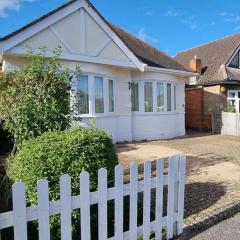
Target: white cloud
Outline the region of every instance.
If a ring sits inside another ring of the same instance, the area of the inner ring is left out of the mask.
[[[146,11],[144,14],[147,16],[152,16],[153,14],[153,12],[151,11]]]
[[[240,15],[235,15],[234,13],[228,12],[220,12],[222,13],[218,13],[218,17],[219,16],[223,18],[225,22],[239,22],[240,20]]]
[[[0,0],[0,17],[6,17],[7,15],[6,11],[9,10],[13,10],[18,11],[20,8],[22,3],[25,2],[33,2],[36,0]]]
[[[240,30],[240,26],[238,26],[234,28],[234,31],[237,32]]]
[[[240,16],[238,15],[236,16],[234,16],[230,18],[225,18],[224,20],[227,22],[236,22],[240,21]]]
[[[222,12],[218,13],[218,16],[225,17],[232,17],[235,15],[233,13],[225,12]]]
[[[192,15],[188,16],[186,13],[179,11],[178,11],[174,9],[170,9],[163,15],[166,17],[176,17],[179,22],[185,25],[191,29],[194,30],[198,28],[199,26],[199,24],[197,20],[196,16]]]
[[[174,9],[169,9],[164,15],[164,16],[171,17],[175,17],[179,15],[179,12]]]
[[[188,16],[187,18],[183,19],[181,19],[181,23],[185,24],[187,26],[191,29],[193,30],[197,29],[199,25],[197,20],[195,16]]]
[[[138,33],[137,35],[138,37],[139,38],[144,41],[149,41],[155,43],[159,43],[159,40],[149,35],[145,32],[145,28],[141,28]]]

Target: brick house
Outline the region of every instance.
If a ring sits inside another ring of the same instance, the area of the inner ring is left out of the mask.
[[[218,113],[228,109],[229,111],[240,112],[240,38],[240,33],[230,36],[196,47],[181,52],[176,55],[175,59],[182,64],[189,67],[194,71],[200,74],[198,77],[190,77],[190,85],[187,86],[186,95],[186,108],[193,109],[197,107],[192,107],[193,102],[198,102],[201,97],[198,89],[202,89],[202,98],[203,106],[198,109],[202,111],[203,121],[214,113]],[[206,127],[211,127],[211,123],[208,119]]]

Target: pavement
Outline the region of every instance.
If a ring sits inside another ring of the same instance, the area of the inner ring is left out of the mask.
[[[237,215],[231,218],[221,222],[206,230],[189,239],[194,240],[239,240],[240,238],[240,214]]]

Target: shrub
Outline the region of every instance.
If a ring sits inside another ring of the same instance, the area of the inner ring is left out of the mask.
[[[114,168],[118,163],[114,147],[111,140],[106,133],[101,130],[92,128],[82,128],[77,127],[60,132],[48,132],[34,139],[24,142],[20,150],[10,163],[8,173],[11,180],[18,181],[24,181],[27,191],[28,202],[35,205],[37,201],[36,196],[36,184],[38,179],[47,179],[49,182],[49,194],[50,200],[55,200],[59,199],[59,177],[63,174],[69,174],[72,178],[72,195],[79,195],[79,174],[83,171],[88,171],[90,175],[91,190],[95,190],[97,185],[97,173],[100,168],[103,167],[107,169],[109,174],[109,181],[113,180]],[[73,235],[76,235],[78,231],[78,223],[79,215],[75,213],[73,215]],[[54,239],[59,239],[59,232],[57,233],[56,227],[52,226],[52,230],[54,231]],[[57,223],[56,217],[53,222]]]

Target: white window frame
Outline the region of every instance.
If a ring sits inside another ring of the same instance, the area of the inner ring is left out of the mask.
[[[80,76],[81,75],[87,75],[88,77],[88,84],[89,104],[89,112],[88,114],[84,114],[76,113],[82,118],[100,117],[103,116],[111,116],[116,115],[116,82],[113,76],[110,76],[97,73],[81,72]],[[104,105],[104,113],[95,113],[95,77],[102,77],[103,79],[103,87]],[[108,84],[109,80],[112,80],[113,82],[114,105],[114,112],[110,112],[109,109],[109,88]]]
[[[237,113],[239,113],[239,109],[240,103],[239,104],[240,98],[238,96],[239,91],[240,93],[240,88],[239,90],[228,90],[227,93],[227,104],[228,106],[228,102],[232,100],[235,100],[235,109]],[[235,94],[235,97],[230,97],[230,94],[233,93]]]
[[[158,115],[169,114],[173,114],[177,112],[177,86],[176,82],[167,81],[165,80],[160,80],[152,79],[154,80],[148,79],[133,79],[134,84],[135,83],[138,83],[139,91],[139,111],[132,111],[132,114],[135,115]],[[144,101],[145,103],[144,90],[144,83],[146,82],[152,82],[153,90],[153,112],[145,112],[145,106]],[[157,111],[157,83],[162,83],[164,88],[164,111],[160,112]],[[171,111],[167,111],[167,85],[168,83],[171,84]],[[176,109],[174,109],[174,85],[176,88]]]
[[[240,48],[238,48],[235,54],[232,54],[234,55],[230,58],[228,63],[227,66],[230,66],[231,64],[231,63],[237,54],[239,58],[238,70],[239,68],[240,70]]]

